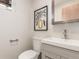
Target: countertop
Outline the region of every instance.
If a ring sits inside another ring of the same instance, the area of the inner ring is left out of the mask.
[[[43,43],[56,46],[68,49],[76,51],[79,51],[79,40],[68,39],[64,39],[51,37],[52,38],[44,38],[40,41]]]

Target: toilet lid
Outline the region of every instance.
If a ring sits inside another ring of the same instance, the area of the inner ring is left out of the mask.
[[[37,52],[32,50],[30,50],[23,52],[19,57],[19,59],[34,59],[37,55],[38,57],[38,53]]]

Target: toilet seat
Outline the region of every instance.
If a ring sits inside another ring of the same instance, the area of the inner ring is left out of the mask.
[[[19,55],[19,59],[36,59],[36,58],[39,54],[39,53],[33,50],[29,50],[27,51],[26,51]]]

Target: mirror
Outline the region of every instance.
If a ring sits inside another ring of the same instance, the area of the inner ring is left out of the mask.
[[[54,9],[54,22],[52,23],[56,24],[68,22],[78,22],[79,20],[79,0],[54,0],[54,3],[51,4],[55,6],[53,7],[52,5],[52,9]]]

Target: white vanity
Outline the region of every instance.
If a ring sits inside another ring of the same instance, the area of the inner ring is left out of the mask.
[[[47,39],[43,39],[42,42],[41,49],[42,55],[42,59],[79,59],[79,41],[77,40],[67,40],[56,38],[45,38]]]

